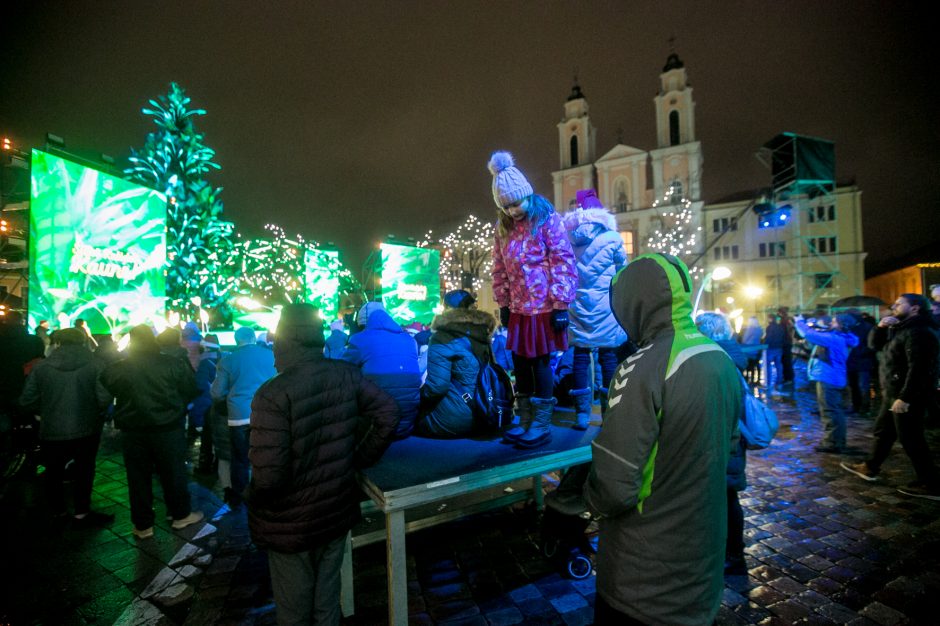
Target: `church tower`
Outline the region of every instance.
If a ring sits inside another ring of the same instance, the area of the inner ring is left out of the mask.
[[[591,123],[588,113],[588,104],[575,77],[573,88],[564,106],[564,118],[557,124],[559,141],[560,170],[553,173],[555,207],[560,212],[566,211],[570,201],[575,199],[577,190],[595,187],[594,168],[596,137],[596,130]]]
[[[700,142],[695,139],[695,104],[692,97],[692,88],[689,84],[683,62],[673,50],[669,56],[660,76],[661,84],[660,91],[654,99],[657,125],[657,148],[650,152],[654,187],[653,198],[662,200],[672,186],[673,192],[694,202],[701,200],[701,178],[703,161]]]

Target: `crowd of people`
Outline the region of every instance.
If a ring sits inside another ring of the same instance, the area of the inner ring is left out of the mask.
[[[445,438],[488,436],[525,452],[551,443],[556,403],[571,404],[575,417],[570,426],[583,431],[597,423],[590,464],[572,470],[564,496],[598,522],[596,624],[709,624],[718,610],[725,576],[746,574],[743,512],[738,493],[746,488],[747,443],[739,432],[745,393],[759,393],[770,403],[794,381],[792,356],[797,345],[808,347],[807,377],[815,387],[825,436],[816,451],[836,455],[847,452],[847,402],[855,415],[869,416],[874,398],[881,398],[869,459],[841,467],[866,481],[875,481],[896,439],[912,462],[917,479],[899,492],[940,501],[940,480],[924,437],[924,423],[937,404],[940,285],[930,295],[901,294],[881,320],[857,311],[807,317],[779,309],[762,325],[755,315],[736,334],[722,312],[692,313],[690,272],[681,260],[668,254],[648,254],[628,261],[614,219],[591,189],[582,190],[564,217],[534,189],[508,153],[496,152],[488,163],[498,215],[493,245],[494,314],[478,309],[474,295],[462,289],[447,292],[430,326],[402,326],[377,302],[367,302],[353,315],[325,324],[311,305],[285,305],[272,336],[250,327],[237,328],[230,351],[193,323],[159,332],[146,325],[132,327],[123,353],[109,337],[93,337],[84,323],[51,332],[43,321],[32,335],[13,314],[3,326],[2,419],[5,432],[37,415],[45,494],[51,514],[80,528],[111,524],[114,515],[90,509],[96,457],[105,423],[120,431],[134,536],[141,542],[153,537],[156,515],[151,477],[158,476],[168,522],[176,530],[202,522],[204,512],[192,509],[188,488],[189,440],[199,438],[199,461],[194,471],[213,477],[230,511],[245,511],[254,544],[267,551],[278,622],[339,624],[340,567],[346,533],[361,519],[356,471],[378,461],[392,442],[408,437]],[[497,435],[478,423],[469,401],[482,364],[493,361],[514,374],[514,421]],[[67,465],[70,470],[71,498],[65,492]],[[766,371],[765,390],[760,390],[760,366]],[[595,422],[594,401],[601,403],[600,420]]]

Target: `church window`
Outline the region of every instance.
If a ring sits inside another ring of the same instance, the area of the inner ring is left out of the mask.
[[[631,209],[629,199],[628,182],[624,179],[619,179],[616,184],[614,194],[615,201],[614,203],[616,212],[624,212]]]
[[[627,230],[620,233],[621,238],[626,252],[629,257],[633,257],[636,252],[636,245],[635,243],[636,239],[634,231]]]
[[[679,112],[673,109],[669,114],[670,145],[674,146],[680,144]]]
[[[573,135],[570,140],[570,153],[571,167],[579,165],[578,148],[578,139],[576,135]]]

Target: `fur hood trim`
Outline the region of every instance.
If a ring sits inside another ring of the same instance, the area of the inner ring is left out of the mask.
[[[485,328],[487,337],[491,338],[496,328],[496,320],[490,313],[476,309],[448,309],[443,312],[434,318],[430,327],[434,331],[445,329],[454,329],[458,327],[475,326],[479,326]]]
[[[587,223],[597,223],[612,231],[617,232],[618,230],[615,216],[606,209],[595,208],[591,209],[581,209],[580,208],[564,213],[563,220],[566,228],[569,232],[573,232],[579,225]]]

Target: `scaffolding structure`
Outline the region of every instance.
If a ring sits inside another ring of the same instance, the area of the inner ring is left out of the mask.
[[[785,257],[777,256],[776,288],[779,295],[782,280],[786,275],[780,271],[780,262],[787,263],[797,284],[798,309],[802,311],[814,308],[822,295],[837,291],[838,281],[842,280],[835,208],[835,175],[834,144],[827,140],[802,136],[791,133],[782,133],[765,144],[758,154],[759,159],[770,167],[772,174],[771,201],[778,210],[789,205],[791,217],[786,226],[775,226],[791,231]]]

